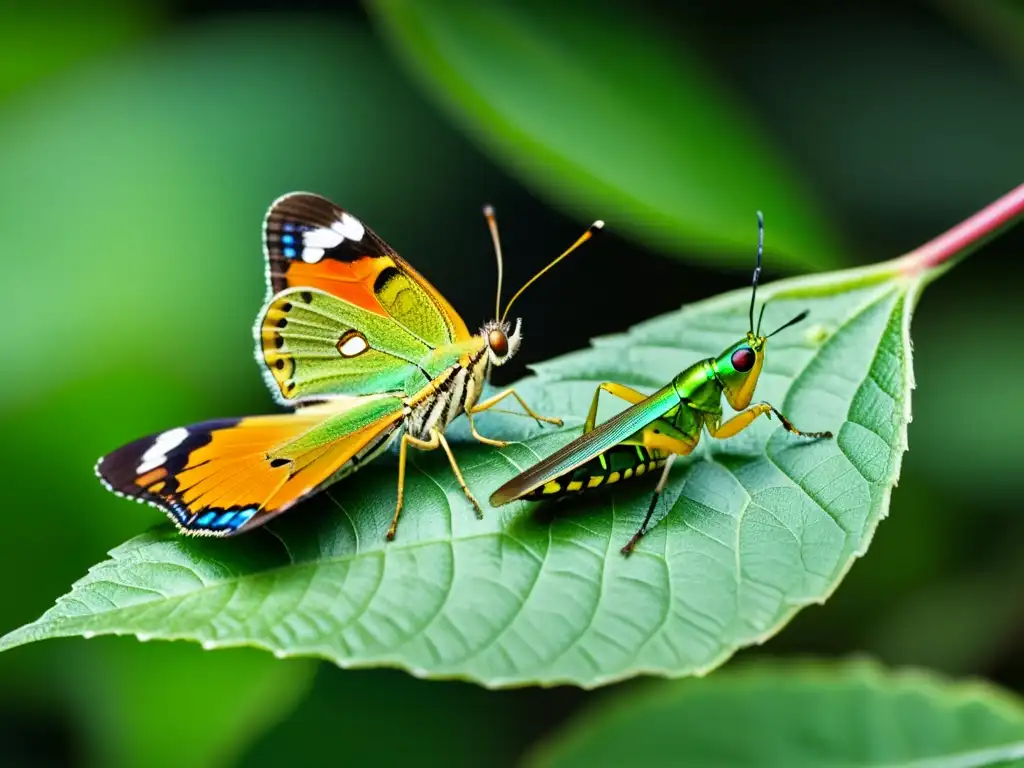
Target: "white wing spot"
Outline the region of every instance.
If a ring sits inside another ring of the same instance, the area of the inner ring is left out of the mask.
[[[304,232],[303,237],[303,244],[307,247],[328,249],[336,247],[345,239],[343,234],[331,228],[318,228]]]
[[[322,227],[303,232],[303,249],[301,255],[302,260],[308,263],[318,263],[323,257],[326,250],[335,248],[346,240],[360,241],[365,233],[365,228],[357,219],[347,213],[342,213],[341,218],[333,222],[329,228]]]
[[[366,351],[369,347],[368,343],[364,336],[357,331],[351,331],[342,337],[338,344],[338,349],[342,356],[348,358],[354,357]]]
[[[332,231],[340,235],[343,239],[347,239],[355,241],[360,241],[363,237],[365,233],[365,228],[358,219],[345,212],[339,221],[335,221],[331,226]]]
[[[302,260],[307,263],[317,263],[323,258],[325,251],[323,248],[317,248],[305,247],[302,252]]]
[[[179,427],[160,434],[141,457],[141,461],[136,470],[137,474],[141,475],[163,465],[167,459],[167,453],[177,447],[186,440],[189,434],[188,428]]]

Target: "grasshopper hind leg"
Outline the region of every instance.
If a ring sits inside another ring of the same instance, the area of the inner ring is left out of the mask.
[[[650,450],[663,452],[668,454],[646,514],[641,524],[632,537],[620,551],[626,556],[630,555],[641,538],[646,535],[651,519],[666,485],[672,465],[678,456],[688,455],[695,449],[699,440],[699,434],[695,437],[679,430],[672,425],[659,421],[644,431],[643,435],[644,445]]]
[[[646,533],[651,519],[668,480],[670,470],[676,458],[680,454],[672,453],[667,459],[652,497],[646,514],[642,523],[629,541],[621,550],[622,554],[627,556],[632,553],[633,549],[639,541]]]

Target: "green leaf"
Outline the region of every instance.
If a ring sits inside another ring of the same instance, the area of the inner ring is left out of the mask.
[[[890,673],[871,663],[820,664],[791,662],[747,665],[717,673],[712,679],[649,686],[647,690],[627,693],[580,715],[548,743],[535,750],[526,765],[560,767],[604,765],[742,765],[831,768],[882,766],[912,768],[968,768],[1009,764],[1010,759],[1024,760],[1024,707],[1018,698],[981,683],[954,683],[918,672]]]
[[[485,3],[449,2],[426,5],[399,0],[377,0],[370,5],[384,33],[415,75],[477,142],[550,201],[583,218],[608,218],[613,226],[677,256],[682,252],[745,265],[748,258],[750,217],[761,208],[770,222],[774,263],[813,268],[835,266],[841,254],[809,190],[738,102],[705,70],[678,35],[641,23],[635,14],[593,4],[583,12],[561,3]]]
[[[799,427],[834,430],[836,441],[801,441],[764,419],[733,440],[704,442],[693,456],[677,463],[662,508],[669,511],[628,560],[617,552],[646,512],[652,483],[640,480],[562,504],[553,523],[521,503],[475,518],[441,452],[413,455],[403,516],[396,541],[386,545],[384,535],[396,498],[394,466],[382,459],[299,509],[252,533],[230,540],[187,540],[168,530],[146,533],[117,548],[39,620],[0,639],[0,650],[47,637],[109,633],[198,640],[208,648],[249,644],[283,655],[319,655],[343,666],[398,665],[420,676],[465,678],[491,686],[569,683],[591,687],[640,673],[676,676],[707,672],[740,648],[769,638],[803,605],[824,601],[867,545],[887,508],[906,442],[911,377],[909,333],[910,311],[928,273],[897,260],[876,267],[768,284],[767,328],[809,307],[812,320],[771,340],[758,395],[780,407]],[[649,321],[622,335],[600,339],[595,347],[538,365],[538,375],[518,385],[528,402],[574,423],[499,450],[468,444],[455,447],[465,478],[482,499],[517,471],[576,436],[597,382],[610,378],[651,391],[685,367],[726,347],[745,330],[750,291],[742,289]],[[500,415],[480,422],[484,434],[507,434],[527,420]]]
[[[809,307],[816,322],[772,342],[758,392],[806,428],[831,429],[835,441],[800,441],[763,420],[733,440],[703,442],[666,487],[668,513],[628,561],[615,551],[644,513],[650,488],[637,481],[592,494],[552,522],[513,507],[477,521],[438,451],[414,457],[400,538],[386,547],[382,535],[394,504],[393,475],[379,461],[292,513],[248,535],[223,541],[186,539],[166,530],[138,536],[112,552],[39,619],[0,638],[0,650],[49,637],[106,634],[199,640],[208,649],[249,644],[286,655],[321,656],[343,666],[401,666],[420,676],[465,678],[491,686],[569,683],[591,687],[640,673],[676,676],[707,672],[742,647],[771,637],[801,606],[825,600],[867,545],[886,512],[905,447],[912,377],[909,328],[911,312],[922,287],[1024,214],[1024,184],[907,256],[877,266],[767,285],[760,296],[772,306],[765,328]],[[608,378],[651,389],[697,359],[716,354],[747,326],[748,291],[741,289],[658,318],[543,366],[519,388],[534,404],[580,422],[596,382]],[[459,460],[471,487],[492,489],[523,466],[576,436],[578,428],[528,438],[503,450],[460,445]]]

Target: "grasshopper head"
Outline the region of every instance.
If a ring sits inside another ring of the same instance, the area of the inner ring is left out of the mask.
[[[752,294],[749,312],[750,326],[745,338],[727,348],[714,360],[713,367],[729,404],[735,411],[743,410],[750,404],[763,366],[767,339],[784,329],[802,320],[808,315],[807,311],[802,312],[791,320],[767,335],[759,335],[766,304],[762,304],[756,328],[754,324],[754,310],[762,260],[764,227],[762,213],[758,211],[759,240],[755,268],[752,281]]]
[[[723,387],[724,394],[731,407],[737,411],[746,408],[752,399],[764,361],[766,337],[756,335],[749,331],[745,338],[727,348],[714,361],[715,372]]]

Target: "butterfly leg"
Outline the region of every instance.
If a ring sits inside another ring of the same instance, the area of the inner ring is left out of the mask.
[[[749,426],[758,417],[765,414],[769,419],[773,413],[778,417],[783,427],[791,433],[811,438],[820,438],[829,439],[833,437],[832,432],[806,432],[798,429],[780,412],[773,406],[768,403],[763,402],[754,405],[747,409],[735,415],[723,424],[706,423],[709,434],[718,439],[727,439],[737,434]]]
[[[439,447],[443,449],[448,458],[455,477],[467,498],[474,506],[478,519],[483,517],[482,508],[468,487],[459,468],[453,453],[447,441],[439,431],[433,430],[430,434],[430,439],[424,441],[411,436],[407,432],[401,439],[399,454],[399,476],[398,499],[392,523],[387,534],[387,540],[393,540],[403,503],[405,470],[407,458],[407,449],[409,445],[424,451],[435,450]]]
[[[434,450],[440,446],[437,432],[432,432],[430,440],[424,441],[413,437],[407,433],[403,434],[400,443],[398,467],[398,493],[396,507],[392,522],[386,535],[387,540],[393,540],[403,504],[404,494],[404,485],[408,446],[412,445],[421,450]]]
[[[644,444],[650,451],[667,451],[669,455],[663,469],[643,521],[628,543],[621,550],[622,554],[629,556],[639,541],[647,532],[649,524],[661,495],[667,483],[671,467],[678,456],[690,454],[697,445],[698,440],[677,431],[664,422],[659,421],[656,428],[652,427],[644,432]],[[665,434],[670,431],[675,434]]]
[[[453,472],[459,484],[467,498],[473,505],[475,509],[477,518],[482,520],[483,516],[482,507],[471,492],[462,475],[455,458],[445,437],[439,432],[435,430],[433,433],[448,457]]]
[[[506,447],[509,443],[505,441],[493,439],[482,435],[477,431],[474,419],[473,418],[473,412],[467,410],[467,415],[472,435],[475,439],[482,443],[500,448]]]
[[[539,415],[531,408],[527,404],[517,392],[514,388],[509,388],[493,396],[482,402],[475,404],[471,409],[467,409],[469,413],[478,413],[490,409],[506,398],[510,396],[514,397],[529,417],[531,417],[539,422],[546,422],[558,426],[562,426],[563,422],[561,419]]]

